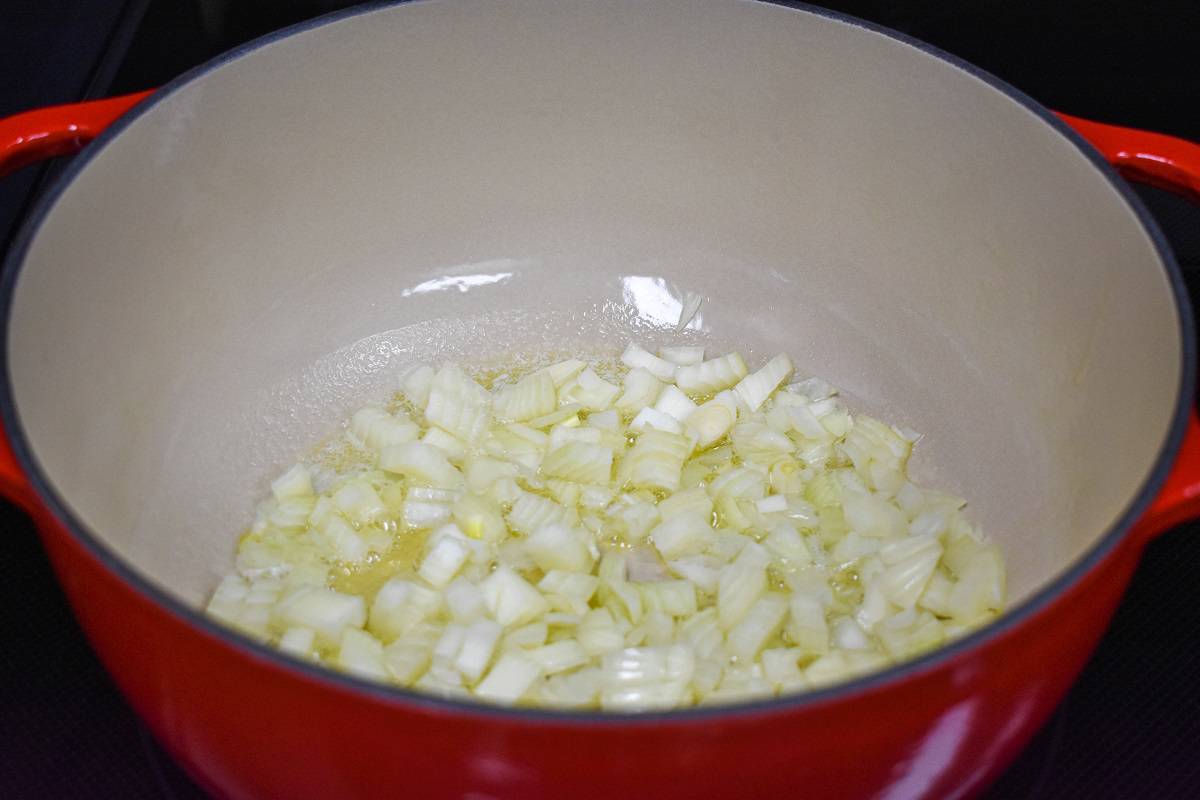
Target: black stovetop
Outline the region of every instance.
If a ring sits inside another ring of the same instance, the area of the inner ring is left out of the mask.
[[[1193,647],[1200,627],[1200,523],[1172,531],[1150,546],[1110,631],[1080,680],[1049,723],[988,794],[987,798],[1200,798],[1200,648]],[[947,3],[911,0],[829,0],[825,5],[910,33],[981,66],[1051,107],[1088,117],[1200,139],[1200,3],[1083,2],[1079,0],[1021,4],[976,0]],[[197,798],[202,794],[165,755],[121,699],[87,646],[56,586],[31,524],[20,512],[0,502],[0,797]],[[154,87],[233,45],[271,30],[352,3],[335,0],[5,0],[0,5],[0,117],[27,108]],[[1139,189],[1166,233],[1185,271],[1193,301],[1200,297],[1200,209],[1156,190]],[[57,168],[30,168],[0,182],[0,248],[6,244],[15,224]]]

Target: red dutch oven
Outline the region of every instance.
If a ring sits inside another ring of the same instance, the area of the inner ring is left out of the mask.
[[[823,10],[740,2],[434,2],[345,13],[256,41],[153,93],[35,111],[0,121],[0,168],[85,149],[34,214],[7,258],[3,280],[3,423],[0,490],[33,515],[61,583],[94,647],[131,703],[192,776],[216,795],[235,797],[723,797],[796,794],[818,797],[972,796],[1003,770],[1059,701],[1097,643],[1149,538],[1200,510],[1200,434],[1191,416],[1194,332],[1179,273],[1153,222],[1113,170],[1200,198],[1200,148],[1168,137],[1055,116],[1009,86],[919,42]],[[516,710],[436,699],[335,674],[281,655],[208,620],[200,612],[267,480],[414,359],[489,355],[532,346],[604,346],[672,324],[686,290],[708,297],[696,327],[717,347],[734,345],[757,356],[785,348],[803,369],[843,386],[852,403],[927,433],[912,468],[925,482],[960,492],[1009,560],[1011,609],[990,626],[897,668],[814,692],[741,705],[638,715]]]

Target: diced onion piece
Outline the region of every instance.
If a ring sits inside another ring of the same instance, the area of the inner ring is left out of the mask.
[[[461,495],[452,506],[451,514],[458,526],[466,536],[486,542],[499,542],[507,536],[507,528],[499,506],[492,499],[469,492]]]
[[[768,467],[790,456],[795,448],[794,443],[784,434],[774,430],[761,421],[747,421],[736,424],[731,433],[731,440],[734,451],[743,461]]]
[[[465,466],[465,471],[467,487],[470,491],[481,495],[487,492],[497,481],[507,478],[515,478],[519,473],[519,467],[515,464],[490,457],[473,457]]]
[[[563,388],[563,392],[570,401],[580,404],[586,409],[593,411],[603,411],[610,407],[621,391],[619,387],[608,382],[601,378],[589,367],[581,372],[570,384]]]
[[[404,502],[401,515],[402,520],[406,527],[420,529],[434,527],[448,520],[451,515],[451,507],[448,503],[418,500],[411,497]]]
[[[444,589],[444,598],[445,604],[453,621],[462,624],[467,624],[482,616],[486,613],[486,605],[482,592],[474,582],[459,575]]]
[[[355,413],[351,421],[350,432],[358,443],[374,452],[378,452],[385,447],[410,441],[417,438],[420,433],[419,427],[403,414],[392,415],[382,408],[369,406]]]
[[[686,579],[702,591],[708,594],[715,593],[718,589],[721,572],[725,564],[718,559],[710,555],[697,555],[679,558],[668,562],[668,567],[672,573]]]
[[[581,483],[607,484],[611,478],[613,455],[612,451],[602,445],[579,442],[570,442],[547,453],[542,465],[542,471],[544,475]]]
[[[635,502],[621,505],[611,512],[609,516],[610,521],[616,524],[619,533],[626,542],[633,543],[640,541],[646,537],[651,529],[660,519],[660,511],[654,504],[646,502]]]
[[[574,510],[563,506],[547,498],[529,493],[523,493],[515,501],[508,516],[508,524],[515,530],[528,536],[544,525],[557,524],[572,526],[578,523],[578,517]]]
[[[292,627],[287,629],[281,637],[279,643],[279,648],[284,651],[300,657],[306,657],[312,654],[315,641],[315,630],[305,627]]]
[[[594,428],[615,433],[620,432],[621,422],[621,418],[619,412],[615,409],[609,409],[601,412],[591,412],[587,418],[588,425]]]
[[[639,435],[636,443],[624,460],[625,479],[633,486],[670,491],[678,490],[683,463],[692,449],[691,441],[680,435],[654,430],[646,430]]]
[[[709,521],[710,516],[700,511],[691,511],[671,517],[654,528],[650,533],[650,537],[657,549],[664,559],[671,560],[687,555],[693,555],[704,551],[710,544],[713,534]]]
[[[694,583],[687,580],[659,580],[640,585],[645,607],[651,611],[660,611],[672,617],[688,617],[696,613],[698,604]]]
[[[874,494],[862,494],[845,498],[842,505],[847,525],[853,530],[865,536],[880,538],[892,538],[903,534],[906,526],[903,516],[896,507]]]
[[[539,646],[546,642],[548,634],[548,623],[543,620],[518,627],[508,632],[502,640],[502,649],[507,649],[515,647],[528,648]]]
[[[680,423],[684,423],[697,408],[696,403],[676,386],[668,385],[660,394],[654,405],[654,410],[667,414]]]
[[[512,627],[531,622],[549,610],[549,604],[536,588],[509,567],[501,565],[479,584],[489,612],[495,620],[505,627]]]
[[[552,605],[581,615],[587,613],[589,609],[588,603],[599,587],[599,580],[595,575],[554,569],[550,569],[536,586]]]
[[[763,543],[771,553],[789,567],[801,566],[812,563],[813,557],[803,538],[792,524],[782,523],[774,526]]]
[[[689,512],[696,512],[706,519],[712,518],[713,502],[703,487],[695,487],[690,489],[677,492],[659,502],[658,511],[662,518],[666,519]]]
[[[639,431],[651,428],[668,432],[674,434],[679,434],[683,433],[683,427],[676,418],[664,412],[652,407],[645,407],[640,410],[629,425],[630,431]]]
[[[333,501],[336,507],[351,520],[359,525],[366,524],[379,520],[386,514],[387,508],[381,497],[370,484],[364,481],[353,481],[342,486],[333,496]]]
[[[804,676],[798,665],[799,660],[805,656],[804,652],[798,648],[773,648],[762,651],[760,656],[763,667],[763,677],[778,689],[786,691],[803,687],[805,683]]]
[[[455,464],[461,464],[466,458],[468,451],[467,444],[454,435],[432,425],[421,438],[422,442],[433,446],[441,450],[448,460]]]
[[[306,526],[308,518],[315,506],[316,498],[310,495],[288,497],[280,501],[269,517],[269,523],[281,529],[302,528]]]
[[[591,427],[570,427],[561,425],[556,427],[551,431],[548,441],[548,446],[552,449],[560,447],[568,443],[600,444],[604,437],[603,432]]]
[[[407,633],[404,638],[396,640],[384,648],[385,663],[393,679],[402,685],[410,685],[420,677],[430,665],[434,646],[440,638],[442,631],[441,626],[425,623]]]
[[[277,501],[282,502],[290,498],[313,496],[313,487],[311,473],[303,464],[296,464],[271,484],[272,493]]]
[[[475,687],[474,692],[477,696],[494,702],[511,703],[521,698],[542,675],[542,666],[527,656],[516,651],[510,651],[503,654],[481,682]]]
[[[476,442],[486,430],[490,417],[490,397],[486,390],[463,372],[457,365],[447,364],[439,370],[432,381],[428,401],[425,408],[425,416],[428,421],[455,435],[469,444]]]
[[[830,651],[829,630],[824,606],[818,598],[808,594],[794,593],[789,600],[789,610],[790,616],[787,625],[789,636],[793,643],[807,654],[822,655]]]
[[[729,470],[719,476],[709,484],[709,492],[715,497],[731,497],[757,500],[764,496],[766,489],[766,478],[761,469],[748,466],[741,466]]]
[[[573,379],[587,367],[586,363],[578,359],[569,359],[555,363],[545,368],[545,372],[549,374],[556,387],[561,387]]]
[[[350,564],[358,563],[367,557],[368,551],[367,544],[346,520],[338,516],[329,516],[319,528],[319,536],[326,544],[336,559]]]
[[[678,387],[692,396],[709,395],[734,386],[746,376],[748,370],[740,354],[734,352],[699,364],[679,367],[676,371],[675,380]]]
[[[1005,592],[1005,577],[1001,557],[994,547],[984,547],[972,556],[962,568],[957,582],[950,593],[949,604],[955,619],[968,624],[972,624],[1001,608]]]
[[[409,442],[402,444],[389,446],[382,451],[380,458],[380,467],[386,471],[404,475],[417,484],[436,488],[453,489],[460,487],[463,482],[463,476],[448,460],[443,452],[432,445],[421,442]]]
[[[752,411],[757,411],[765,401],[793,371],[793,366],[787,355],[782,353],[775,356],[757,371],[743,378],[737,385],[734,390]]]
[[[437,592],[412,581],[400,578],[392,578],[379,589],[370,608],[370,614],[367,620],[367,630],[386,643],[390,642],[417,628],[420,624],[437,613],[442,605],[441,595]]]
[[[494,395],[492,409],[497,418],[507,421],[525,421],[553,413],[557,404],[557,394],[555,384],[549,372],[539,371],[524,377],[515,384],[502,387]]]
[[[778,633],[788,612],[788,598],[780,593],[768,592],[760,597],[747,611],[742,618],[727,634],[727,643],[730,653],[742,661],[748,661],[754,659],[767,642]]]
[[[410,371],[405,377],[402,383],[402,392],[414,408],[424,409],[427,405],[435,374],[433,368],[422,363]]]
[[[366,620],[366,610],[363,598],[338,592],[321,587],[302,587],[284,597],[274,606],[273,615],[282,627],[307,627],[314,630],[318,644],[328,648],[340,645],[342,633],[346,628],[361,628]]]
[[[589,538],[586,532],[560,524],[546,524],[537,529],[526,541],[526,550],[542,571],[561,570],[572,572],[586,572],[592,567],[593,559],[588,547]]]
[[[347,671],[362,677],[379,680],[386,679],[389,673],[385,662],[383,644],[366,631],[354,628],[347,628],[343,633],[337,657],[337,665]]]
[[[889,601],[902,608],[910,608],[916,603],[932,576],[942,555],[942,544],[934,537],[910,537],[892,542],[881,549],[879,555],[885,566],[885,571],[879,576],[880,588]]]
[[[573,421],[577,422],[579,413],[584,408],[580,403],[568,403],[543,416],[528,420],[529,427],[537,429],[544,429],[562,423]]]
[[[681,644],[648,647],[632,647],[605,654],[601,663],[602,678],[601,705],[605,709],[652,708],[670,707],[677,704],[687,691],[695,666],[694,656],[689,648]]]
[[[503,629],[498,623],[486,619],[480,619],[473,622],[465,628],[463,640],[454,661],[454,666],[469,683],[473,683],[480,678],[490,663]]]
[[[208,603],[207,609],[209,613],[230,624],[236,625],[237,619],[248,593],[248,585],[245,579],[236,574],[231,574],[224,577],[217,587]]]
[[[551,676],[538,688],[538,701],[548,706],[562,708],[586,708],[595,704],[600,688],[600,672],[598,668],[590,667]]]
[[[826,440],[831,436],[808,406],[800,404],[787,406],[786,412],[791,429],[805,438],[817,441]]]
[[[840,648],[847,650],[868,650],[871,646],[870,641],[866,633],[854,619],[845,617],[840,619],[833,625],[832,636],[834,643]]]
[[[810,377],[791,384],[787,387],[788,391],[802,396],[813,402],[824,400],[838,394],[838,390],[826,381],[816,377]]]
[[[698,407],[687,419],[687,428],[696,438],[696,446],[700,449],[705,449],[714,445],[727,435],[733,426],[737,416],[736,406],[715,398]]]
[[[568,639],[545,645],[526,651],[525,655],[540,666],[543,675],[551,675],[578,667],[588,663],[591,657],[577,641]]]
[[[761,514],[779,513],[786,512],[788,508],[787,498],[779,495],[772,495],[759,499],[756,503],[756,509]]]
[[[766,568],[771,558],[764,548],[752,542],[748,542],[742,549],[735,561],[722,572],[718,588],[718,617],[721,625],[726,631],[741,621],[753,604],[766,592],[767,586]]]
[[[703,361],[705,348],[701,346],[669,346],[660,348],[658,354],[660,358],[676,365],[686,366],[698,364]]]
[[[664,383],[647,370],[637,367],[626,374],[623,383],[624,388],[622,393],[615,403],[616,410],[626,414],[635,414],[642,409],[652,405],[664,387]]]
[[[597,656],[620,649],[624,646],[624,636],[608,608],[596,608],[587,612],[576,629],[576,639],[590,656]]]
[[[676,365],[671,362],[657,357],[635,344],[630,343],[621,357],[621,361],[632,369],[638,368],[645,369],[661,381],[668,382],[674,379]]]
[[[445,587],[466,562],[470,552],[464,544],[453,538],[445,537],[440,539],[423,560],[418,570],[418,575],[432,586],[439,589]]]

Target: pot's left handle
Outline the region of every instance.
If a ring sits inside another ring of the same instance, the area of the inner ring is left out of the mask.
[[[147,91],[100,100],[36,109],[0,119],[0,178],[24,166],[52,157],[76,153],[113,122],[151,93]],[[31,512],[36,505],[34,493],[13,454],[7,438],[7,432],[0,428],[0,495]]]
[[[0,178],[19,168],[51,157],[76,153],[113,122],[151,93],[147,91],[105,99],[43,108],[20,113],[0,120]]]

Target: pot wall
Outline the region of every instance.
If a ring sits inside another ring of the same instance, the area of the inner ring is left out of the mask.
[[[405,699],[362,684],[333,683],[253,654],[190,624],[132,588],[45,515],[38,525],[56,571],[92,644],[126,696],[174,756],[214,794],[233,798],[382,797],[416,790],[421,797],[625,797],[634,786],[640,796],[661,798],[787,796],[799,790],[813,798],[971,797],[997,775],[1029,739],[1064,694],[1103,632],[1136,563],[1135,546],[1123,544],[1056,603],[984,644],[900,682],[884,683],[810,706],[656,722],[591,724],[465,711],[449,704]]]

